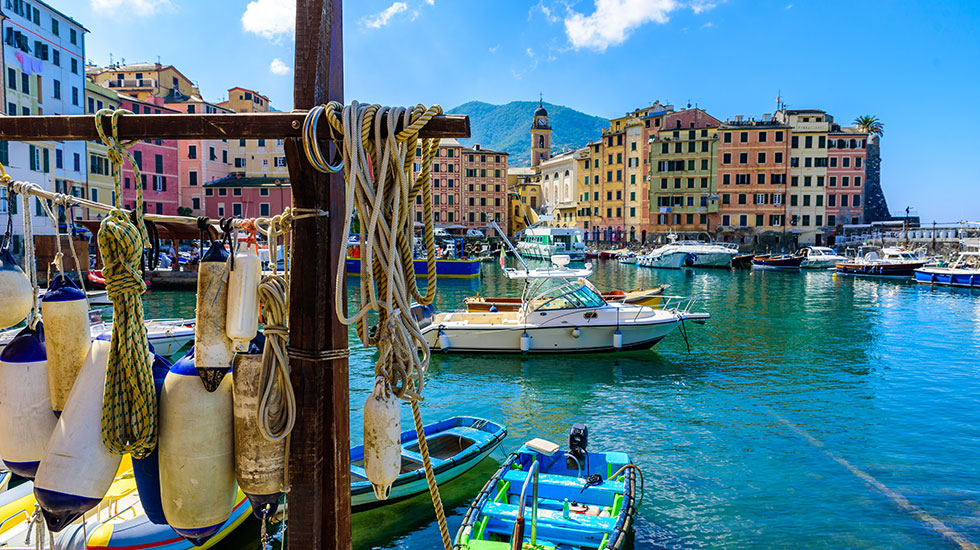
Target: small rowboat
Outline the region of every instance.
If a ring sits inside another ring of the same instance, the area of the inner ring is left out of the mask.
[[[601,294],[602,298],[607,302],[622,303],[652,307],[660,305],[663,293],[670,285],[664,284],[652,289],[637,289],[628,291],[618,290],[609,291]],[[482,297],[478,295],[465,298],[464,303],[468,312],[488,312],[495,306],[497,312],[514,312],[520,309],[522,302],[522,298],[490,297]]]
[[[443,483],[458,477],[478,464],[500,445],[506,434],[506,428],[491,421],[472,417],[453,417],[424,427],[430,457],[437,482]],[[378,501],[364,471],[364,449],[362,445],[351,448],[351,502],[354,511],[360,511],[417,495],[428,490],[416,432],[412,429],[403,432],[401,436],[402,456],[401,472],[391,487],[391,496],[385,501]]]
[[[752,254],[741,254],[733,257],[731,262],[732,268],[737,269],[748,269],[752,267],[752,263],[755,256]]]
[[[774,256],[767,254],[765,255],[758,255],[753,258],[752,263],[753,269],[788,270],[799,270],[805,258],[805,256],[785,255]]]
[[[593,453],[581,449],[576,452],[563,452],[553,443],[536,439],[527,443],[507,460],[470,505],[456,538],[456,547],[465,550],[509,550],[513,548],[536,548],[568,550],[600,549],[605,550],[619,550],[624,548],[636,508],[636,485],[638,469],[632,465],[627,454],[619,452]]]

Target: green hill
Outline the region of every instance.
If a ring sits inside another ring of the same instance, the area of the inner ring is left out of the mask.
[[[527,166],[530,161],[530,127],[534,112],[539,103],[531,101],[515,101],[500,106],[474,100],[452,109],[448,113],[470,115],[472,138],[460,141],[466,145],[479,144],[486,148],[509,153],[509,166]],[[544,104],[548,112],[552,132],[552,150],[557,153],[568,148],[578,148],[600,137],[602,129],[608,127],[609,120],[590,115],[560,105]]]

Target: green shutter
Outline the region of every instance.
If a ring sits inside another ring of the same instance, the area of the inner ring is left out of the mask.
[[[29,168],[32,172],[37,170],[36,156],[35,155],[36,147],[32,145],[29,145]]]
[[[50,167],[49,150],[44,147],[42,157],[43,155],[43,172],[46,173],[50,172]]]

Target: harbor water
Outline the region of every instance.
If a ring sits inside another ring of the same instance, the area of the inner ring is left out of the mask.
[[[838,277],[829,272],[778,272],[707,270],[662,271],[601,261],[592,280],[602,291],[670,284],[667,293],[706,297],[701,307],[713,316],[704,326],[687,324],[685,336],[677,330],[651,350],[576,356],[435,355],[426,380],[422,410],[426,423],[453,415],[481,416],[503,424],[510,430],[497,459],[534,436],[565,444],[571,423],[588,424],[590,450],[625,450],[643,470],[646,488],[635,526],[634,548],[947,548],[980,543],[980,292],[921,287],[909,283]],[[427,494],[353,516],[355,548],[439,548],[441,543]],[[456,309],[467,295],[519,294],[521,283],[506,280],[496,264],[484,264],[482,281],[440,280],[437,304],[440,309]],[[351,438],[359,444],[363,404],[373,383],[374,357],[351,335]],[[496,467],[490,459],[463,478],[440,488],[454,536],[467,505]],[[153,291],[145,295],[147,317],[194,317],[193,293]],[[258,548],[258,524],[250,519],[220,548]],[[403,407],[403,430],[412,427],[408,406]],[[351,299],[355,300],[356,280],[351,279]]]

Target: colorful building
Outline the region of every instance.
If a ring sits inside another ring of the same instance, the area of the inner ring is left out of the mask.
[[[273,216],[283,212],[285,208],[291,206],[291,188],[288,181],[276,178],[262,177],[242,177],[231,175],[224,178],[203,183],[205,200],[204,211],[206,216],[215,219],[229,217],[251,218]]]
[[[142,187],[144,212],[172,215],[177,215],[179,195],[178,148],[177,140],[144,140],[136,143],[129,151],[140,168],[140,180],[136,181],[131,165],[125,161],[122,175],[123,181],[123,202],[126,209],[136,208],[137,186]],[[166,113],[175,114],[180,112],[165,106],[163,97],[152,97],[145,101],[123,94],[119,94],[121,108],[143,114],[157,114]]]
[[[114,206],[115,198],[114,182],[105,144],[100,140],[86,141],[87,167],[87,180],[88,198],[93,201]],[[96,84],[86,79],[85,85],[86,105],[87,114],[93,115],[103,108],[117,109],[121,104],[118,94],[114,91]],[[86,209],[84,219],[101,219],[105,214],[100,211],[92,209]]]
[[[549,219],[551,225],[558,227],[576,227],[578,205],[577,194],[578,173],[581,159],[588,156],[588,148],[582,148],[578,150],[564,152],[541,162],[536,171],[536,181],[540,186],[543,199],[542,209]]]
[[[539,108],[534,113],[530,130],[531,138],[531,166],[536,167],[543,161],[548,160],[551,156],[551,138],[552,128],[551,128],[547,111],[543,106],[543,102],[539,100]]]
[[[848,224],[858,224],[865,223],[864,209],[868,145],[868,135],[855,128],[836,128],[828,134],[828,165],[827,170],[828,182],[826,192],[826,224],[836,236],[839,227]]]
[[[205,215],[205,197],[203,187],[205,183],[221,179],[229,174],[231,164],[228,140],[178,140],[178,161],[179,173],[178,206],[183,215],[198,216]],[[198,113],[212,114],[232,112],[227,109],[205,101],[199,95],[187,96],[182,95],[178,97],[168,96],[164,103],[170,108],[183,113],[193,114]]]
[[[769,245],[780,240],[787,229],[787,211],[786,196],[791,154],[791,127],[776,120],[766,113],[761,120],[747,119],[740,116],[726,122],[719,128],[718,159],[718,194],[720,198],[718,209],[720,221],[716,229],[722,240]]]
[[[537,172],[530,167],[514,167],[507,170],[507,184],[509,209],[507,231],[509,236],[512,236],[540,220],[536,210],[542,202],[541,185],[537,181]]]
[[[142,101],[148,101],[154,98],[177,98],[195,96],[200,96],[200,92],[193,82],[172,65],[163,65],[159,63],[136,63],[132,64],[118,63],[105,68],[94,66],[86,67],[89,78],[99,85],[130,96]]]
[[[824,111],[816,109],[782,110],[776,112],[776,120],[791,127],[791,149],[788,198],[789,206],[787,213],[789,220],[790,232],[796,236],[799,244],[804,245],[811,244],[822,245],[831,228],[826,227],[826,194],[828,159],[827,154],[827,138],[832,126],[833,118]]]
[[[507,153],[483,149],[480,145],[465,148],[456,139],[441,139],[431,169],[434,216],[435,223],[443,225],[459,225],[472,229],[486,229],[490,221],[497,221],[502,228],[507,227],[509,204],[507,185]],[[422,222],[422,197],[417,197],[415,209],[416,221]],[[415,174],[420,170],[422,164],[415,162]]]
[[[653,233],[659,237],[671,232],[694,234],[711,231],[711,227],[718,225],[718,191],[717,178],[718,138],[720,121],[700,109],[688,109],[683,111],[666,114],[661,125],[650,140],[649,171],[650,212],[653,217]]]

